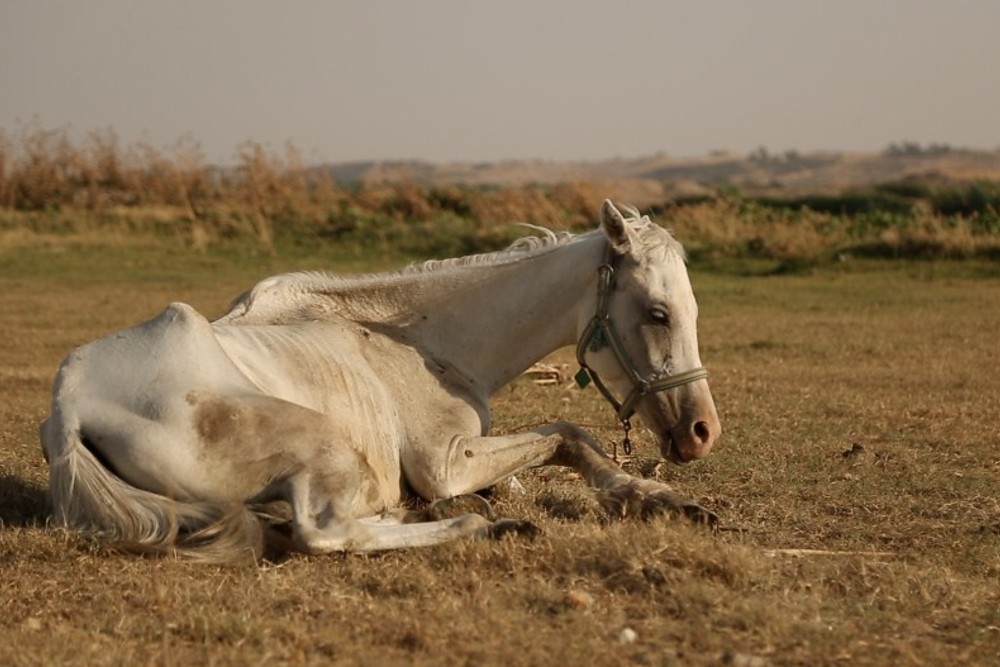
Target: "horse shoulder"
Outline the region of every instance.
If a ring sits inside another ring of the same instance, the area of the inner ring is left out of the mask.
[[[405,476],[412,482],[411,475],[441,459],[441,452],[446,452],[458,436],[484,435],[490,427],[488,396],[484,389],[445,359],[434,355],[418,344],[402,341],[393,336],[372,332],[360,346],[374,371],[391,394],[405,432],[399,450]]]

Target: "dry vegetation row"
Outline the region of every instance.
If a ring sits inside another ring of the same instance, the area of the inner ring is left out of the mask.
[[[167,233],[199,248],[250,239],[270,255],[289,245],[308,245],[321,241],[409,256],[449,256],[496,248],[522,233],[510,223],[522,222],[572,230],[589,227],[602,198],[615,195],[615,183],[587,181],[515,187],[491,186],[427,185],[414,182],[335,182],[329,169],[306,166],[300,151],[290,144],[277,151],[252,141],[238,147],[233,168],[209,166],[197,141],[186,136],[166,151],[144,144],[123,146],[112,129],[92,131],[81,141],[72,141],[66,130],[50,130],[31,124],[13,133],[0,131],[0,228],[9,232],[117,231]],[[933,182],[909,180],[831,195],[787,198],[747,196],[730,186],[717,187],[708,195],[668,200],[647,207],[682,235],[692,255],[699,259],[765,258],[785,269],[858,255],[938,257],[995,256],[1000,253],[1000,183],[942,181],[939,175]]]

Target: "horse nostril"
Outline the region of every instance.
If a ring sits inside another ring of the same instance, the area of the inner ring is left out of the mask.
[[[711,437],[711,431],[707,422],[703,421],[697,421],[692,428],[692,432],[696,439],[697,439],[702,443],[706,443],[710,441]]]

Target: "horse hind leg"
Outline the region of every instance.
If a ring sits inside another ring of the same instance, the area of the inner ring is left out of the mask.
[[[359,519],[351,517],[348,509],[356,481],[348,471],[342,469],[336,474],[307,473],[292,481],[293,540],[296,550],[314,554],[337,552],[366,552],[431,546],[468,538],[497,538],[510,534],[534,536],[538,529],[528,522],[509,520],[494,520],[491,507],[479,496],[465,496],[436,502],[425,510],[401,510],[384,513],[378,516]]]
[[[278,516],[267,536],[287,537],[293,550],[314,553],[384,550],[434,545],[466,537],[493,537],[511,532],[532,532],[524,522],[494,521],[489,505],[477,496],[437,503],[421,513],[402,510],[369,519],[358,518],[400,500],[387,481],[399,477],[402,471],[382,468],[393,465],[388,456],[378,461],[346,444],[350,436],[325,415],[275,398],[245,397],[214,406],[207,413],[225,415],[226,433],[205,427],[199,430],[217,447],[211,463],[221,466],[229,479],[260,480],[281,471],[280,480],[274,479],[266,493],[258,494],[258,500],[283,499],[292,507],[289,526]],[[275,450],[273,442],[285,443]],[[229,447],[238,442],[239,450]]]
[[[479,514],[469,514],[458,517],[434,522],[390,525],[377,523],[373,524],[353,519],[334,519],[321,528],[317,526],[297,526],[296,545],[303,552],[315,554],[338,552],[366,552],[432,546],[470,537],[491,537],[493,524]]]
[[[487,535],[492,524],[488,519],[478,514],[466,514],[458,517],[419,523],[403,523],[410,512],[394,512],[367,519],[355,519],[349,510],[350,498],[356,488],[344,474],[326,475],[313,472],[304,474],[291,481],[291,501],[293,516],[292,539],[296,550],[312,554],[339,552],[365,552],[437,545],[464,537]]]

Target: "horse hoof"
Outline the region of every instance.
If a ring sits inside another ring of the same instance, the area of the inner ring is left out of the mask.
[[[598,495],[598,500],[611,517],[622,519],[631,518],[647,519],[665,514],[674,514],[682,516],[695,523],[715,529],[720,521],[717,515],[662,485],[645,482],[634,482]]]
[[[717,514],[693,502],[671,498],[669,502],[649,502],[645,503],[640,513],[643,520],[668,513],[678,515],[687,519],[696,524],[705,526],[715,530],[720,522]]]
[[[488,501],[476,494],[465,494],[435,501],[425,510],[426,516],[425,521],[437,521],[456,517],[467,514],[478,514],[493,522],[496,518],[492,507]]]
[[[681,507],[681,513],[688,519],[697,524],[704,525],[714,530],[718,528],[720,520],[717,514],[696,504],[687,504]]]
[[[499,539],[508,535],[533,539],[542,533],[541,529],[536,525],[530,521],[514,519],[501,519],[492,523],[489,529],[489,537],[493,539]]]

